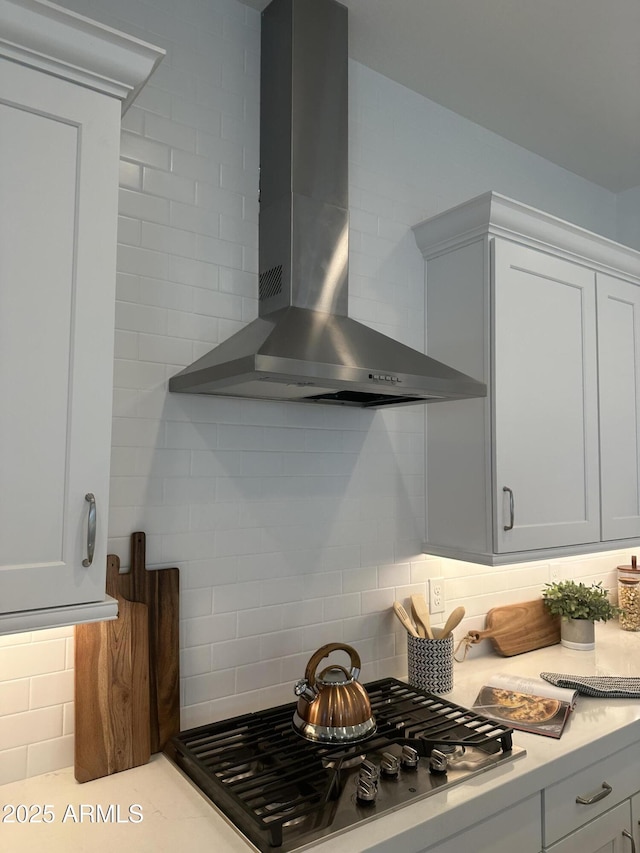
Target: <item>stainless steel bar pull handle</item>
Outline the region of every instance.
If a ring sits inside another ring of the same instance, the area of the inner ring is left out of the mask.
[[[86,493],[85,499],[89,504],[87,536],[87,557],[82,561],[82,565],[86,568],[91,566],[93,561],[96,535],[96,503],[94,493]]]
[[[631,843],[631,853],[636,853],[636,847],[635,842],[633,836],[629,831],[625,829],[626,830],[622,830],[622,836],[625,838],[629,839]]]
[[[510,515],[509,524],[504,526],[504,531],[508,531],[513,529],[514,523],[514,494],[512,489],[504,485],[503,492],[509,493],[509,507]]]
[[[605,780],[600,789],[595,793],[586,797],[580,796],[576,796],[576,803],[588,805],[595,803],[603,799],[612,792],[612,788]]]

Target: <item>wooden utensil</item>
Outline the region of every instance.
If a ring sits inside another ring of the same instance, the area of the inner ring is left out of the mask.
[[[179,659],[179,570],[175,568],[148,570],[145,565],[146,537],[144,532],[134,532],[131,537],[131,567],[129,575],[131,600],[145,604],[148,609],[150,670],[149,674],[151,753],[161,751],[173,735],[180,731]]]
[[[424,630],[424,636],[430,639],[434,639],[434,635],[431,628],[429,610],[424,596],[420,595],[412,595],[411,598],[412,612],[417,624],[423,626]]]
[[[504,656],[511,656],[555,644],[560,643],[560,618],[551,616],[542,598],[536,600],[493,608],[487,613],[484,631],[469,631],[468,636],[473,644],[485,638],[490,639],[496,652]]]
[[[462,620],[465,614],[465,607],[459,606],[452,611],[446,621],[440,637],[443,639],[449,636]]]
[[[414,637],[420,637],[414,625],[408,615],[403,605],[395,600],[393,606],[394,612],[407,631]]]
[[[118,600],[118,619],[110,621],[77,625],[75,629],[75,734],[74,754],[75,778],[81,783],[147,763],[150,757],[148,611],[145,604],[126,601],[121,590],[118,557],[110,554],[107,558],[106,592]]]

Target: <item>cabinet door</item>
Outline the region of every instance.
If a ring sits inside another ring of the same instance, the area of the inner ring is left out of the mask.
[[[2,395],[0,423],[0,613],[97,601],[104,598],[112,392],[115,265],[120,104],[117,100],[6,60],[0,60],[0,388]],[[82,566],[88,555],[88,493],[95,495],[97,520],[93,565]]]
[[[601,273],[597,277],[598,355],[600,414],[601,490],[602,512],[602,540],[640,536],[640,453],[638,445],[640,436],[640,287]]]
[[[587,268],[527,247],[496,239],[493,246],[492,296],[495,316],[492,330],[494,399],[494,537],[498,553],[600,541],[599,498],[595,274]]]
[[[630,831],[631,823],[631,803],[627,800],[594,820],[585,825],[557,843],[545,848],[545,853],[633,853],[633,842]]]
[[[428,848],[422,853],[463,853],[467,851],[475,853],[538,853],[541,849],[541,816],[540,795],[534,795],[504,810],[434,846]]]

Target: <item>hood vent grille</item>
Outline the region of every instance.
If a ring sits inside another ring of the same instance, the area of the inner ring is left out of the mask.
[[[259,274],[259,302],[273,297],[282,293],[283,283],[282,285],[283,271],[282,264],[264,272]]]
[[[170,380],[169,389],[179,392],[372,407],[486,396],[485,385],[348,317],[348,23],[346,7],[335,0],[273,0],[262,13],[261,52],[260,199],[259,234],[259,317]]]

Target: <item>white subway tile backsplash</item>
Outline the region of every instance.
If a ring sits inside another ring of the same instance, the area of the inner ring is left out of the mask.
[[[4,716],[11,715],[28,710],[29,706],[29,701],[30,679],[26,678],[4,681],[0,682],[0,716]]]
[[[190,705],[207,700],[227,696],[235,692],[236,674],[236,669],[227,669],[222,671],[216,671],[187,678],[184,683],[184,704]]]
[[[242,268],[242,246],[237,243],[212,237],[206,235],[198,234],[196,238],[195,258],[210,263],[218,263],[223,266],[240,269]]]
[[[26,678],[52,672],[58,672],[65,669],[65,640],[61,638],[47,641],[35,642],[17,642],[12,646],[9,641],[0,647],[0,673],[3,681]]]
[[[131,388],[141,390],[160,385],[165,380],[165,372],[160,365],[123,359],[118,358],[115,362],[114,367],[114,379],[120,388]]]
[[[236,672],[236,681],[235,688],[237,693],[241,693],[269,687],[273,685],[282,683],[282,661],[279,659],[268,661],[261,661],[237,667]]]
[[[394,588],[400,586],[404,586],[410,583],[411,579],[411,568],[409,563],[383,566],[378,567],[378,584],[380,588]]]
[[[260,638],[260,646],[259,661],[279,661],[283,658],[303,651],[303,632],[302,628],[295,628],[284,631],[271,633],[265,635]]]
[[[156,141],[134,133],[123,131],[121,135],[120,156],[125,160],[142,165],[151,166],[160,170],[169,171],[171,150],[168,144]]]
[[[119,170],[119,186],[123,188],[140,191],[142,183],[142,167],[135,163],[121,160]]]
[[[164,252],[173,255],[190,257],[194,254],[196,238],[192,232],[153,223],[142,222],[140,241],[142,247],[160,252]]]
[[[60,705],[73,701],[74,691],[74,677],[73,670],[68,669],[61,672],[50,673],[32,677],[30,683],[29,708],[34,709],[43,708],[53,705]]]
[[[257,609],[241,611],[237,615],[238,637],[243,637],[260,636],[264,634],[279,630],[283,627],[283,608],[279,605],[275,606],[264,606]]]
[[[179,202],[173,201],[170,204],[170,225],[173,227],[196,233],[204,234],[212,237],[216,237],[220,236],[220,215],[216,212],[205,211],[201,208],[191,204],[183,204]]]
[[[185,311],[170,311],[167,316],[167,333],[171,336],[186,339],[190,341],[201,341],[206,343],[205,352],[212,347],[214,343],[219,341],[219,331],[220,319],[213,317],[209,317],[199,314],[192,314]]]
[[[145,248],[133,246],[118,245],[118,267],[125,270],[130,274],[149,276],[166,280],[168,271],[168,255],[163,251],[155,251]],[[129,311],[134,310],[130,307]]]
[[[121,215],[125,215],[138,218],[142,221],[147,221],[164,223],[169,221],[169,207],[170,203],[168,199],[120,188],[119,193],[119,208]]]
[[[193,286],[194,292],[198,287],[217,289],[219,278],[219,271],[216,265],[192,258],[180,257],[170,257],[169,262],[169,277],[171,281],[178,282]],[[175,307],[184,311],[192,311],[192,303],[184,303]]]
[[[54,771],[62,767],[72,766],[74,757],[74,738],[72,733],[41,742],[30,743],[27,750],[27,776],[33,776]]]
[[[231,640],[237,636],[236,627],[236,614],[227,613],[203,617],[192,618],[185,622],[184,639],[186,648],[214,643],[224,640]]]
[[[261,592],[259,584],[251,582],[216,586],[214,600],[214,610],[216,613],[233,612],[237,612],[253,608],[259,607],[261,603]]]
[[[387,612],[391,608],[396,597],[395,591],[392,587],[391,589],[383,589],[364,591],[361,595],[361,614],[364,615],[370,613],[377,613],[381,611]]]
[[[193,126],[180,124],[163,116],[147,113],[145,117],[144,134],[146,138],[157,141],[172,148],[188,152],[195,152],[196,131]],[[188,75],[183,75],[185,79]]]
[[[0,786],[8,783],[21,780],[27,777],[27,745],[15,748],[7,748],[2,751],[2,761],[0,761]],[[58,769],[65,766],[65,764],[60,764]]]
[[[190,204],[195,203],[196,197],[195,182],[191,179],[145,166],[143,170],[142,187],[145,194],[161,197],[166,200],[172,200]]]
[[[0,716],[0,752],[18,746],[25,745],[62,736],[62,720],[63,716],[62,705],[40,708],[12,715]]]

